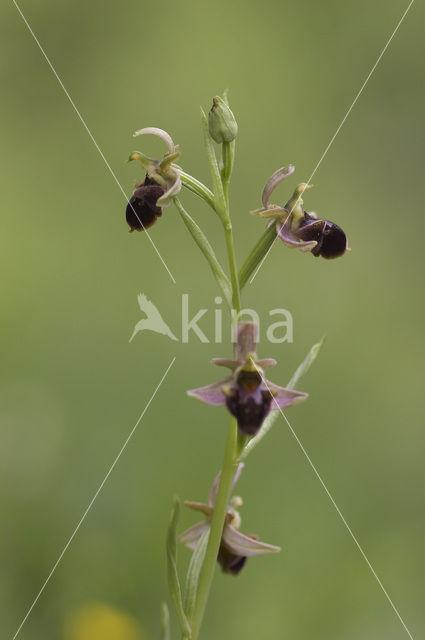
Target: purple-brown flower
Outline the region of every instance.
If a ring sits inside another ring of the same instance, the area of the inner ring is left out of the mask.
[[[313,211],[309,213],[303,210],[302,193],[311,186],[305,183],[299,184],[295,190],[291,199],[287,201],[284,207],[269,204],[270,196],[278,184],[295,171],[293,164],[277,170],[268,180],[263,190],[262,197],[263,208],[255,210],[253,214],[269,219],[271,224],[275,223],[277,234],[287,247],[299,249],[304,252],[310,252],[316,257],[321,256],[330,259],[342,256],[347,249],[347,240],[344,231],[334,223],[324,219],[319,219]]]
[[[180,154],[178,148],[167,132],[157,128],[149,127],[136,132],[134,135],[151,134],[158,136],[166,143],[168,150],[161,161],[156,160],[145,155],[138,151],[131,154],[129,160],[139,160],[147,174],[145,180],[136,184],[135,189],[126,207],[126,219],[131,231],[141,231],[151,227],[162,214],[162,207],[170,205],[173,199],[181,189],[181,182],[179,170],[173,163],[177,160]]]
[[[237,496],[231,499],[227,509],[221,541],[217,559],[222,568],[223,572],[236,575],[241,571],[245,564],[247,557],[279,552],[280,548],[276,546],[261,542],[255,535],[247,535],[240,532],[241,518],[237,510],[242,504],[242,499]],[[218,474],[209,492],[207,503],[185,501],[185,505],[204,514],[205,519],[190,528],[179,536],[179,540],[193,551],[203,533],[209,530],[214,510],[220,479],[220,474]],[[232,485],[233,490],[243,468],[244,464],[240,463]]]
[[[258,360],[256,353],[256,336],[258,329],[256,324],[251,322],[241,322],[237,325],[233,360],[217,358],[213,359],[214,364],[227,367],[232,371],[231,375],[214,383],[188,391],[188,395],[195,397],[207,404],[214,406],[226,406],[230,413],[236,417],[240,431],[246,435],[251,436],[256,435],[262,424],[264,419],[272,408],[281,409],[306,399],[308,394],[302,392],[290,390],[272,383],[264,377],[264,368],[276,365],[275,359],[268,359]]]

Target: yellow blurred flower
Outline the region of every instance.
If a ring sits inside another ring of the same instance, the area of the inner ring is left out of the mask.
[[[144,640],[146,636],[137,620],[125,613],[108,605],[100,603],[92,603],[84,606],[71,614],[65,626],[65,632],[64,636],[65,640]]]

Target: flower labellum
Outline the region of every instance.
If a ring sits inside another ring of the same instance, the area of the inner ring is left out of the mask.
[[[157,206],[157,201],[164,193],[164,189],[153,180],[146,176],[144,183],[136,186],[136,188],[126,207],[126,219],[131,231],[142,231],[152,226],[156,221],[156,219],[162,215],[162,211],[161,207]]]
[[[331,259],[339,257],[343,255],[347,248],[347,240],[344,231],[334,223],[323,219],[318,219],[304,211],[304,216],[296,232],[296,236],[303,241],[315,240],[318,244],[310,250],[315,257],[321,256],[327,259]]]
[[[251,371],[243,368],[237,376],[235,384],[224,389],[226,396],[226,405],[230,413],[237,418],[238,426],[241,432],[247,435],[255,435],[258,431],[263,421],[269,412],[273,396],[271,392],[262,383],[262,377],[258,371]],[[248,368],[251,363],[247,361]]]
[[[233,552],[222,542],[220,546],[218,555],[217,560],[221,567],[224,573],[228,573],[234,575],[238,575],[245,565],[246,563],[247,557],[245,556],[238,555]]]

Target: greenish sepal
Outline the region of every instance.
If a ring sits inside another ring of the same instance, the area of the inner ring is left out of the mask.
[[[177,569],[177,526],[179,518],[180,508],[180,500],[175,496],[167,534],[166,544],[167,556],[168,582],[171,601],[172,601],[181,630],[183,635],[191,637],[191,629],[183,608],[181,589]]]

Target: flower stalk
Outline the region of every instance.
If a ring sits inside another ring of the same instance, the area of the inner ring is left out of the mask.
[[[337,225],[304,210],[301,196],[310,185],[301,182],[283,206],[270,204],[271,195],[279,184],[294,173],[295,167],[291,165],[277,169],[267,181],[261,194],[262,208],[250,212],[266,220],[267,226],[238,272],[232,220],[230,214],[229,187],[235,160],[236,137],[238,126],[225,94],[223,98],[216,96],[207,117],[201,108],[202,131],[212,184],[212,190],[178,165],[180,150],[168,133],[155,127],[143,128],[134,135],[154,134],[165,143],[167,150],[161,161],[151,158],[138,151],[131,153],[130,160],[139,160],[145,173],[144,179],[137,183],[126,209],[126,218],[131,231],[143,231],[163,215],[163,207],[174,204],[185,226],[206,260],[229,308],[235,333],[233,358],[214,358],[213,363],[231,370],[224,379],[187,391],[189,395],[216,407],[225,408],[231,414],[221,471],[214,482],[206,503],[186,502],[187,506],[203,513],[204,519],[177,537],[179,499],[175,499],[167,535],[168,580],[171,599],[180,627],[183,640],[198,640],[217,562],[224,572],[235,576],[242,570],[249,556],[279,552],[279,547],[261,542],[256,536],[240,532],[241,519],[237,508],[243,503],[240,497],[230,498],[232,490],[247,457],[269,432],[281,410],[305,400],[309,394],[294,390],[301,377],[306,373],[317,356],[324,340],[313,346],[285,388],[265,379],[264,370],[277,364],[273,358],[257,359],[258,326],[252,322],[240,322],[241,292],[253,273],[261,265],[278,236],[286,246],[329,259],[343,255],[347,249],[345,233]],[[183,187],[205,201],[216,214],[223,227],[228,261],[228,273],[221,265],[211,244],[198,224],[182,204],[179,195]],[[193,551],[183,590],[180,583],[177,565],[177,539]],[[169,640],[168,608],[164,605],[162,611],[162,639]],[[214,143],[220,146],[220,163],[217,158]]]

